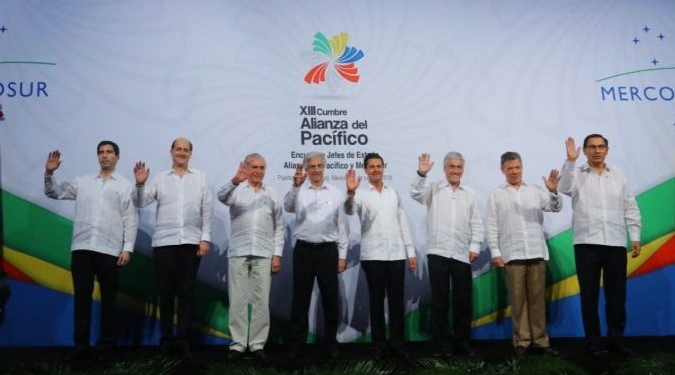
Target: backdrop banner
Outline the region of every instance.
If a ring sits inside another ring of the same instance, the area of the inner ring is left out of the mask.
[[[122,153],[116,169],[133,182],[133,164],[143,160],[154,175],[170,166],[170,144],[177,137],[188,137],[195,147],[190,165],[206,172],[213,193],[231,179],[245,155],[257,151],[267,159],[266,183],[283,195],[291,188],[295,166],[309,150],[327,153],[326,180],[345,191],[345,172],[352,167],[364,178],[363,157],[368,152],[380,152],[386,164],[385,182],[400,192],[413,237],[420,267],[406,273],[406,339],[430,339],[430,291],[426,261],[427,237],[425,207],[409,198],[421,153],[430,153],[435,164],[427,180],[444,180],[442,161],[448,151],[460,151],[467,162],[462,183],[476,190],[483,212],[488,194],[504,180],[498,159],[505,150],[522,154],[525,182],[543,186],[541,177],[562,166],[566,156],[564,140],[572,135],[579,145],[587,134],[600,133],[609,139],[608,163],[624,171],[642,213],[642,255],[628,260],[627,336],[675,335],[675,10],[672,1],[572,0],[566,2],[395,0],[292,1],[178,0],[53,2],[4,0],[0,14],[0,162],[2,261],[12,292],[0,330],[0,346],[72,345],[72,293],[70,250],[74,202],[49,200],[43,193],[44,162],[50,150],[61,150],[63,163],[55,175],[60,182],[97,172],[96,145],[106,139],[118,142]],[[571,200],[564,196],[562,213],[545,213],[545,229],[551,256],[547,266],[547,313],[549,334],[553,337],[583,337],[571,228]],[[155,217],[154,205],[139,211],[141,221],[133,261],[122,269],[119,295],[121,342],[127,344],[158,344],[159,329],[150,244]],[[215,203],[212,251],[203,259],[198,275],[194,329],[196,343],[228,343],[227,253],[230,224],[227,206]],[[486,244],[474,265],[473,339],[511,338],[510,308],[501,270],[493,269]],[[358,220],[351,218],[347,270],[339,276],[342,312],[339,339],[342,343],[370,340],[367,287],[359,264],[360,234]],[[284,214],[287,227],[282,272],[272,278],[271,294],[271,342],[283,342],[288,332],[292,286],[292,215]],[[315,340],[322,322],[316,288],[311,307],[310,340]],[[98,335],[98,314],[94,314],[94,336]]]

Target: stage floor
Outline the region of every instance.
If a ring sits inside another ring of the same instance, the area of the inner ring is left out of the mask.
[[[287,370],[293,372],[304,369],[372,359],[371,346],[366,343],[352,343],[339,345],[339,357],[335,359],[326,359],[320,346],[314,345],[307,345],[298,359],[290,360],[286,346],[273,344],[268,345],[266,349],[267,359],[263,361],[247,357],[236,361],[237,365],[265,368],[275,368],[283,372]],[[44,363],[46,368],[56,364],[62,365],[72,349],[67,347],[0,347],[0,373],[10,372]],[[565,339],[551,339],[552,347],[560,352],[560,359],[575,363],[590,374],[612,374],[625,359],[613,354],[609,354],[600,358],[591,357],[587,352],[584,340],[579,338]],[[638,358],[649,358],[653,356],[664,356],[675,358],[675,336],[662,336],[658,337],[626,337],[625,344],[637,353]],[[227,348],[212,346],[193,347],[193,359],[184,362],[183,369],[190,369],[191,375],[198,375],[206,368],[216,363],[228,364],[233,362],[227,358]],[[476,355],[470,360],[483,360],[489,363],[497,363],[511,360],[514,356],[510,341],[504,340],[476,340],[471,343]],[[440,358],[434,355],[435,349],[430,342],[408,342],[406,348],[411,359],[407,360],[386,357],[381,361],[388,361],[398,366],[414,368],[416,364],[427,359],[437,359],[445,361],[455,361],[468,360],[464,357]],[[145,361],[160,357],[158,347],[144,346],[142,347],[120,347],[96,362],[92,360],[91,366],[101,366],[102,359],[106,363]],[[527,357],[535,357],[539,354],[529,353]]]

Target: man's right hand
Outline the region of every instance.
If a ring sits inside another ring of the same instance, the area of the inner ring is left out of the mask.
[[[298,187],[302,185],[306,179],[307,176],[303,169],[303,164],[299,162],[296,167],[295,173],[293,177],[293,185],[294,187]]]
[[[579,157],[581,148],[576,146],[574,139],[572,137],[568,137],[565,143],[566,147],[567,155],[567,160],[570,162],[575,162],[578,157]]]
[[[432,162],[430,158],[430,154],[424,153],[419,156],[418,161],[419,161],[418,168],[418,174],[426,176],[426,175],[432,168],[434,163]]]
[[[242,161],[239,166],[237,171],[231,181],[234,185],[237,185],[242,182],[248,180],[249,174],[248,169],[246,163]]]
[[[45,166],[45,170],[46,174],[51,175],[55,170],[59,168],[61,163],[60,156],[60,152],[59,150],[55,150],[50,152],[46,161]]]
[[[135,164],[134,169],[134,174],[137,186],[138,185],[144,185],[148,178],[150,173],[150,169],[146,167],[144,162],[140,161],[139,161]]]
[[[356,172],[354,169],[349,169],[346,173],[345,179],[346,183],[347,194],[351,196],[355,194],[355,192],[358,187],[360,183],[360,178],[357,177]]]

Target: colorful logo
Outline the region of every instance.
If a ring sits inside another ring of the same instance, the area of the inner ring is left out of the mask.
[[[319,84],[326,81],[326,73],[329,65],[332,65],[337,73],[346,80],[350,82],[355,83],[359,81],[360,77],[355,63],[364,57],[364,53],[358,48],[347,46],[348,38],[348,34],[344,32],[334,36],[329,41],[321,32],[314,34],[313,51],[321,55],[323,61],[311,68],[305,75],[304,80],[309,84],[315,83]]]

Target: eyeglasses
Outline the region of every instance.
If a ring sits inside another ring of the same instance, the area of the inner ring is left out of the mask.
[[[603,144],[601,145],[589,145],[585,147],[586,149],[593,150],[597,150],[601,151],[607,149],[607,146]]]

